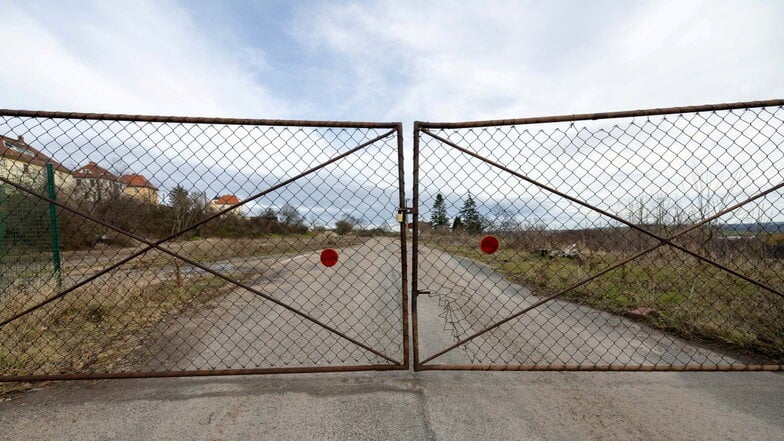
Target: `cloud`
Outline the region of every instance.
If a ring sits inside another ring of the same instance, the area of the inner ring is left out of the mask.
[[[530,2],[423,2],[382,0],[373,2],[312,3],[300,8],[292,32],[311,53],[328,54],[330,65],[343,65],[334,81],[353,90],[342,100],[357,110],[351,116],[398,120],[463,121],[766,99],[784,96],[784,59],[779,55],[784,49],[784,32],[776,22],[784,10],[780,4],[758,2],[732,3],[663,1],[643,3],[598,2],[545,4]],[[654,139],[647,140],[648,157],[627,151],[631,159],[598,149],[577,138],[571,149],[559,148],[555,158],[542,143],[534,153],[508,143],[507,135],[522,145],[515,133],[502,130],[498,142],[487,144],[483,155],[531,156],[539,163],[512,166],[557,182],[571,192],[622,211],[623,202],[612,191],[631,197],[653,197],[648,194],[683,186],[684,178],[672,171],[683,173],[694,164],[683,164]],[[430,152],[430,167],[425,163],[422,176],[422,203],[428,205],[437,189],[449,196],[456,209],[469,189],[490,210],[498,197],[521,198],[527,187],[464,156]],[[714,168],[727,168],[741,161],[720,145],[702,157]],[[733,199],[757,186],[737,185],[741,176],[712,182],[721,195],[736,187]],[[765,158],[755,158],[759,171],[775,172]],[[679,188],[678,203],[687,204],[692,189]],[[629,121],[609,121],[590,125],[592,132],[615,123],[625,124]],[[694,153],[694,142],[684,141],[681,154]],[[658,177],[654,168],[643,174],[639,168],[650,168],[653,163],[666,173]],[[582,150],[583,164],[571,157]],[[691,170],[688,179],[696,179],[697,170]],[[587,126],[578,122],[572,130]],[[455,134],[456,140],[465,141],[461,134]],[[451,162],[438,162],[449,155]],[[552,124],[544,133],[554,133]],[[595,164],[591,170],[579,168]]]
[[[221,40],[210,38],[215,30],[199,26],[177,3],[142,1],[138,2],[95,2],[77,7],[67,3],[10,3],[3,6],[4,23],[0,30],[0,56],[5,62],[5,68],[0,70],[3,106],[10,107],[124,113],[154,113],[223,116],[270,117],[287,113],[287,104],[271,95],[258,78],[265,70],[263,50],[249,46],[220,46]]]
[[[784,9],[782,3],[682,1],[634,2],[514,2],[399,1],[279,3],[275,6],[163,1],[66,3],[0,2],[5,24],[1,28],[0,103],[1,107],[106,112],[311,119],[387,120],[396,121],[489,119],[763,99],[784,96],[784,29],[778,23]],[[344,139],[329,146],[292,136],[286,147],[248,136],[241,140],[221,135],[208,142],[171,135],[158,140],[130,138],[131,144],[165,151],[156,162],[137,161],[136,166],[152,173],[176,163],[206,175],[198,179],[173,172],[170,178],[155,176],[166,189],[183,180],[202,192],[252,194],[273,177],[278,179],[332,155],[331,149],[350,145]],[[624,185],[632,181],[645,182],[638,169],[614,152],[603,153],[589,145],[590,158],[575,154],[585,148],[580,141],[559,151],[560,157],[542,156],[549,161],[544,178],[555,179],[567,171],[575,189],[602,199],[613,188],[634,188],[639,195],[658,186]],[[366,185],[387,181],[387,176],[362,176],[364,155],[334,165],[346,176]],[[458,206],[469,180],[456,172],[444,190]],[[526,189],[502,177],[492,181],[481,175],[483,186],[503,188],[508,200]],[[108,157],[118,140],[95,139],[97,156]],[[79,165],[88,157],[67,151],[53,139],[51,146]],[[495,151],[503,162],[516,149],[499,142]],[[579,178],[594,179],[593,173],[604,173],[593,187],[580,186]],[[593,171],[580,168],[585,163],[605,164]],[[726,186],[737,181],[716,179],[711,185]],[[680,158],[668,158],[667,165],[676,166]],[[487,196],[488,211],[498,202]],[[469,164],[463,157],[451,167]],[[733,160],[717,158],[718,167]],[[362,201],[350,200],[347,205],[358,207]],[[655,162],[639,155],[638,163]],[[669,152],[653,152],[664,159]]]
[[[651,107],[767,98],[784,94],[784,66],[779,55],[784,47],[784,33],[776,23],[783,7],[771,3],[659,2],[625,4],[600,2],[550,4],[510,2],[497,2],[490,6],[480,2],[417,2],[379,1],[370,3],[315,4],[302,8],[293,33],[314,51],[325,51],[343,62],[343,82],[356,85],[351,101],[385,119],[465,120]]]
[[[3,2],[0,55],[6,64],[0,72],[3,106],[90,111],[168,113],[249,117],[378,120],[464,120],[609,110],[769,98],[784,94],[784,63],[780,54],[784,48],[784,31],[777,23],[784,6],[774,2],[721,3],[697,1],[555,3],[499,1],[489,6],[483,2],[423,2],[380,0],[369,2],[318,2],[246,6],[167,1],[62,3],[58,2]]]

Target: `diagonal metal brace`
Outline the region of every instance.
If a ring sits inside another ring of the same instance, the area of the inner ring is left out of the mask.
[[[637,231],[654,238],[661,242],[721,269],[758,287],[784,298],[784,293],[768,285],[758,281],[702,255],[672,241],[673,237],[667,238],[652,232],[614,214],[569,195],[545,184],[539,182],[489,159],[483,157],[423,128],[422,132],[466,154],[511,174],[527,182],[570,201],[606,216],[623,224]],[[734,206],[733,210],[755,199],[766,195],[784,187],[783,182],[741,203]],[[704,222],[696,224],[702,226]]]
[[[784,181],[745,200],[724,209],[666,238],[649,231],[615,215],[557,190],[474,153],[444,138],[422,129],[425,133],[442,142],[484,162],[501,169],[532,184],[565,198],[571,201],[610,217],[642,233],[657,239],[659,243],[607,268],[529,306],[500,321],[493,324],[463,339],[420,362],[419,365],[423,365],[460,346],[514,319],[579,287],[635,260],[665,245],[669,245],[747,281],[779,296],[784,297],[781,292],[760,282],[754,280],[723,265],[677,244],[672,241],[740,207],[765,196],[784,187]]]

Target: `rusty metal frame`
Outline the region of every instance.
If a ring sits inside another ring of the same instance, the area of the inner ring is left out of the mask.
[[[399,198],[399,210],[403,210],[404,213],[403,220],[400,224],[401,269],[402,286],[401,287],[401,298],[402,312],[403,360],[401,364],[401,369],[409,370],[411,363],[410,357],[409,316],[410,312],[409,297],[409,292],[407,242],[407,230],[408,226],[407,217],[404,212],[407,212],[405,190],[404,149],[403,126],[401,122],[396,125],[396,131],[398,154]]]
[[[420,361],[417,322],[417,296],[421,293],[418,288],[418,217],[414,216],[412,264],[412,283],[413,287],[412,310],[414,353],[413,370],[468,370],[501,371],[556,370],[563,371],[784,371],[784,365],[766,364],[737,364],[724,366],[681,365],[659,366],[572,365],[508,365],[486,364],[469,365],[427,364],[444,354],[482,335],[611,271],[621,267],[663,246],[667,245],[731,274],[784,299],[784,293],[671,241],[738,208],[784,187],[783,182],[720,211],[668,237],[661,236],[609,212],[526,176],[499,163],[477,154],[439,135],[433,133],[428,129],[459,129],[483,127],[536,124],[649,116],[779,106],[784,106],[784,99],[773,100],[625,111],[513,119],[450,123],[435,123],[416,121],[414,125],[414,163],[413,167],[414,185],[414,208],[419,206],[419,179],[420,137],[423,133],[445,145],[495,168],[502,170],[541,189],[608,217],[658,241],[657,244],[587,277],[572,285],[540,300],[481,330],[461,339],[444,349]]]
[[[421,364],[419,359],[418,312],[417,302],[420,291],[418,287],[419,247],[419,177],[420,151],[420,138],[421,122],[415,121],[413,125],[413,165],[412,169],[413,177],[412,208],[413,206],[412,222],[413,226],[412,237],[412,286],[411,309],[413,356],[413,366],[414,370],[418,370]]]
[[[399,200],[401,208],[405,203],[403,136],[402,123],[287,120],[219,118],[55,112],[0,109],[0,115],[16,117],[170,123],[281,126],[325,128],[360,128],[389,130],[326,161],[240,201],[236,204],[220,210],[185,228],[153,242],[65,205],[0,176],[0,182],[118,233],[143,243],[145,247],[50,297],[0,322],[0,328],[64,296],[154,249],[178,259],[275,304],[377,356],[391,363],[384,364],[319,366],[199,370],[84,373],[28,375],[0,375],[0,382],[140,378],[241,375],[362,371],[379,370],[406,370],[410,369],[408,329],[409,316],[406,241],[406,222],[400,223],[401,271],[401,287],[402,337],[403,359],[398,360],[380,352],[311,316],[244,283],[227,276],[196,261],[160,246],[187,232],[197,228],[235,209],[264,196],[378,142],[393,136],[397,137],[398,163]]]

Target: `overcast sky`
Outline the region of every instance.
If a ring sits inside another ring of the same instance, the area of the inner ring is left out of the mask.
[[[784,1],[527,2],[475,2],[369,1],[365,2],[225,1],[0,1],[3,24],[0,28],[0,106],[13,108],[107,112],[286,118],[374,120],[458,120],[585,112],[774,98],[784,96]]]
[[[0,108],[66,111],[331,120],[404,121],[409,146],[411,120],[452,121],[533,116],[766,99],[784,97],[784,1],[652,1],[473,2],[371,1],[364,2],[226,1],[0,1]]]

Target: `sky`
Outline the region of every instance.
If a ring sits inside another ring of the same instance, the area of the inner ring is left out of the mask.
[[[784,1],[562,1],[558,2],[386,1],[247,1],[0,1],[0,60],[0,108],[143,114],[325,120],[404,121],[408,149],[412,120],[459,121],[621,110],[779,98],[784,97]]]
[[[776,1],[532,2],[472,2],[370,1],[366,2],[226,1],[1,1],[0,97],[3,107],[98,112],[302,119],[382,120],[387,121],[488,119],[765,99],[784,96],[784,27],[784,3]]]

